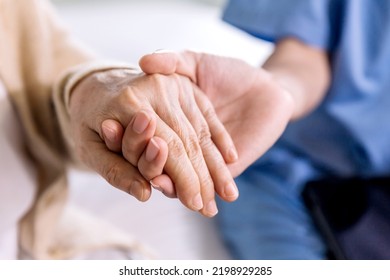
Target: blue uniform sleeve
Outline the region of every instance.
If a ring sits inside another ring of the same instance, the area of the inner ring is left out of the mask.
[[[302,41],[307,44],[327,50],[331,49],[334,43],[337,32],[332,32],[332,28],[338,8],[334,3],[340,0],[229,0],[224,12],[223,19],[227,22],[259,38],[269,41],[274,42],[286,37],[294,37]]]

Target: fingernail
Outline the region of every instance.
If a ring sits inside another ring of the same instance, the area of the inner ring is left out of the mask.
[[[138,113],[134,121],[133,125],[133,129],[135,133],[141,134],[145,131],[149,124],[151,120],[149,116],[149,115],[144,112],[139,112],[141,113]]]
[[[143,197],[143,188],[142,184],[138,181],[133,181],[130,188],[130,194],[136,198],[137,199],[141,201],[142,201]]]
[[[116,137],[116,132],[110,125],[105,122],[103,122],[102,127],[103,137],[104,139],[102,140],[106,141],[107,140],[111,142],[115,141]]]
[[[163,193],[164,193],[162,188],[158,185],[153,182],[153,180],[148,181],[150,182],[151,187]]]
[[[153,54],[158,54],[169,53],[173,53],[173,51],[165,49],[158,49],[154,51]]]
[[[218,212],[218,211],[215,200],[210,201],[207,205],[205,211],[206,209],[207,214],[211,217],[215,216]]]
[[[145,159],[147,162],[151,162],[156,159],[157,156],[160,150],[160,148],[155,140],[152,138],[149,143],[146,150]]]
[[[224,193],[225,191],[225,196],[229,198],[237,198],[239,194],[238,189],[234,183],[228,183],[226,187],[225,188]]]
[[[202,209],[203,208],[203,204],[202,199],[200,194],[198,193],[193,199],[192,201],[193,205],[192,205],[195,210],[198,211]]]
[[[237,150],[233,147],[229,149],[227,153],[228,160],[231,162],[237,161],[238,159],[238,155]]]

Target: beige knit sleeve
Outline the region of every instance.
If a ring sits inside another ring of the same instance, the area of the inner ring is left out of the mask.
[[[74,159],[72,144],[72,138],[69,131],[69,121],[67,105],[72,88],[84,77],[90,73],[99,70],[130,66],[99,62],[96,55],[77,41],[69,33],[58,18],[49,0],[0,0],[0,76],[11,98],[23,126],[24,138],[29,154],[33,159],[39,175],[37,179],[37,196],[34,205],[20,223],[20,248],[33,258],[44,259],[51,258],[56,250],[51,246],[56,227],[66,201],[67,191],[65,174],[67,159]]]
[[[48,0],[34,0],[24,1],[2,0],[4,10],[9,10],[4,16],[11,14],[10,21],[15,22],[7,24],[15,29],[9,31],[9,50],[5,50],[4,53],[15,53],[14,57],[9,55],[9,62],[5,61],[7,57],[0,62],[0,67],[3,62],[5,71],[1,71],[15,104],[21,116],[28,140],[29,149],[38,162],[44,165],[46,169],[50,168],[61,169],[71,161],[76,159],[74,152],[69,126],[69,120],[67,106],[71,90],[79,81],[92,72],[116,68],[137,69],[131,65],[115,62],[103,61],[90,49],[85,46],[67,30],[66,26],[57,15],[56,11]]]

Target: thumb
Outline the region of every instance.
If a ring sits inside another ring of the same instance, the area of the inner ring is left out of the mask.
[[[103,139],[108,149],[116,153],[121,152],[122,148],[122,140],[124,132],[124,130],[122,126],[118,121],[111,119],[107,119],[102,122],[101,128]]]
[[[83,132],[82,145],[80,148],[81,153],[80,156],[85,164],[90,167],[102,176],[110,184],[115,187],[128,193],[141,201],[147,201],[151,194],[151,189],[149,184],[140,173],[138,169],[125,160],[122,156],[116,154],[109,151],[104,143],[96,133],[88,130],[88,131]]]
[[[140,60],[139,65],[143,71],[147,74],[162,74],[167,75],[174,74],[178,74],[186,76],[192,80],[195,84],[197,81],[197,66],[200,54],[190,51],[186,51],[181,53],[165,51],[157,51],[157,52],[143,56]]]

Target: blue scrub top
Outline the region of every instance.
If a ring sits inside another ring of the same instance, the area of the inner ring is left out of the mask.
[[[298,156],[307,158],[317,167],[333,175],[348,176],[359,174],[368,176],[390,174],[390,0],[230,0],[226,7],[223,19],[232,24],[259,38],[274,42],[286,36],[294,36],[309,45],[323,49],[329,52],[332,70],[332,83],[324,102],[310,115],[298,121],[291,123],[277,144],[286,147]]]

